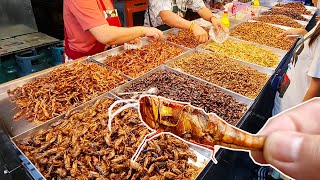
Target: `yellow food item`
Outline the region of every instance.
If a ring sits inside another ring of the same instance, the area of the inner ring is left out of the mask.
[[[279,55],[269,50],[263,49],[251,44],[246,43],[232,40],[228,39],[230,40],[228,40],[221,44],[213,42],[211,42],[204,46],[203,48],[217,53],[223,54],[229,57],[236,59],[241,60],[259,65],[265,67],[275,67],[278,65],[279,61]]]

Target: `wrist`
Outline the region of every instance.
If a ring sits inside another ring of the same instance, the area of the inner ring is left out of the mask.
[[[216,21],[217,19],[213,14],[210,18],[210,22]]]
[[[145,33],[144,27],[140,26],[136,28],[138,28],[138,31],[139,37],[145,36],[146,32]]]
[[[196,23],[192,22],[191,23],[189,27],[189,30],[192,31],[193,31],[195,24]]]

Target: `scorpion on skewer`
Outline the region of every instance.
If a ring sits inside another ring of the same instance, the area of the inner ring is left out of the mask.
[[[150,95],[143,95],[137,100],[132,99],[124,100],[120,100],[111,105],[109,109],[109,119],[108,126],[111,131],[111,121],[116,115],[125,109],[132,107],[138,108],[141,120],[152,132],[151,134],[147,135],[131,160],[134,162],[139,155],[144,144],[162,132],[166,133],[171,133],[175,136],[185,141],[190,144],[191,143],[208,149],[213,150],[215,145],[217,145],[228,148],[240,150],[262,150],[266,137],[253,135],[239,129],[227,123],[223,120],[213,113],[207,113],[203,110],[186,103],[175,101],[158,96]],[[121,103],[129,103],[113,112],[112,113],[112,108]],[[212,161],[216,162],[214,157]]]

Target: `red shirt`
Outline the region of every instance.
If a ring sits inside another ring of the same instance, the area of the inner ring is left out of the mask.
[[[64,8],[63,12],[64,20],[64,24],[68,43],[71,50],[83,53],[86,53],[92,49],[98,42],[95,38],[88,30],[94,27],[100,26],[108,23],[104,17],[103,10],[98,0],[64,0]],[[105,6],[110,8],[110,7],[114,8],[110,0],[104,0]]]

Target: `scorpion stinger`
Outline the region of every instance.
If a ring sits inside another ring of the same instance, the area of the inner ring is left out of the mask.
[[[108,112],[109,119],[108,120],[108,128],[111,132],[112,128],[111,130],[112,122],[113,118],[124,110],[132,107],[134,108],[138,108],[139,102],[140,101],[132,99],[129,99],[125,100],[118,100],[116,101],[109,107]],[[127,104],[123,106],[118,109],[113,113],[112,112],[113,108],[117,106],[118,104],[122,104],[120,103],[127,103]]]

